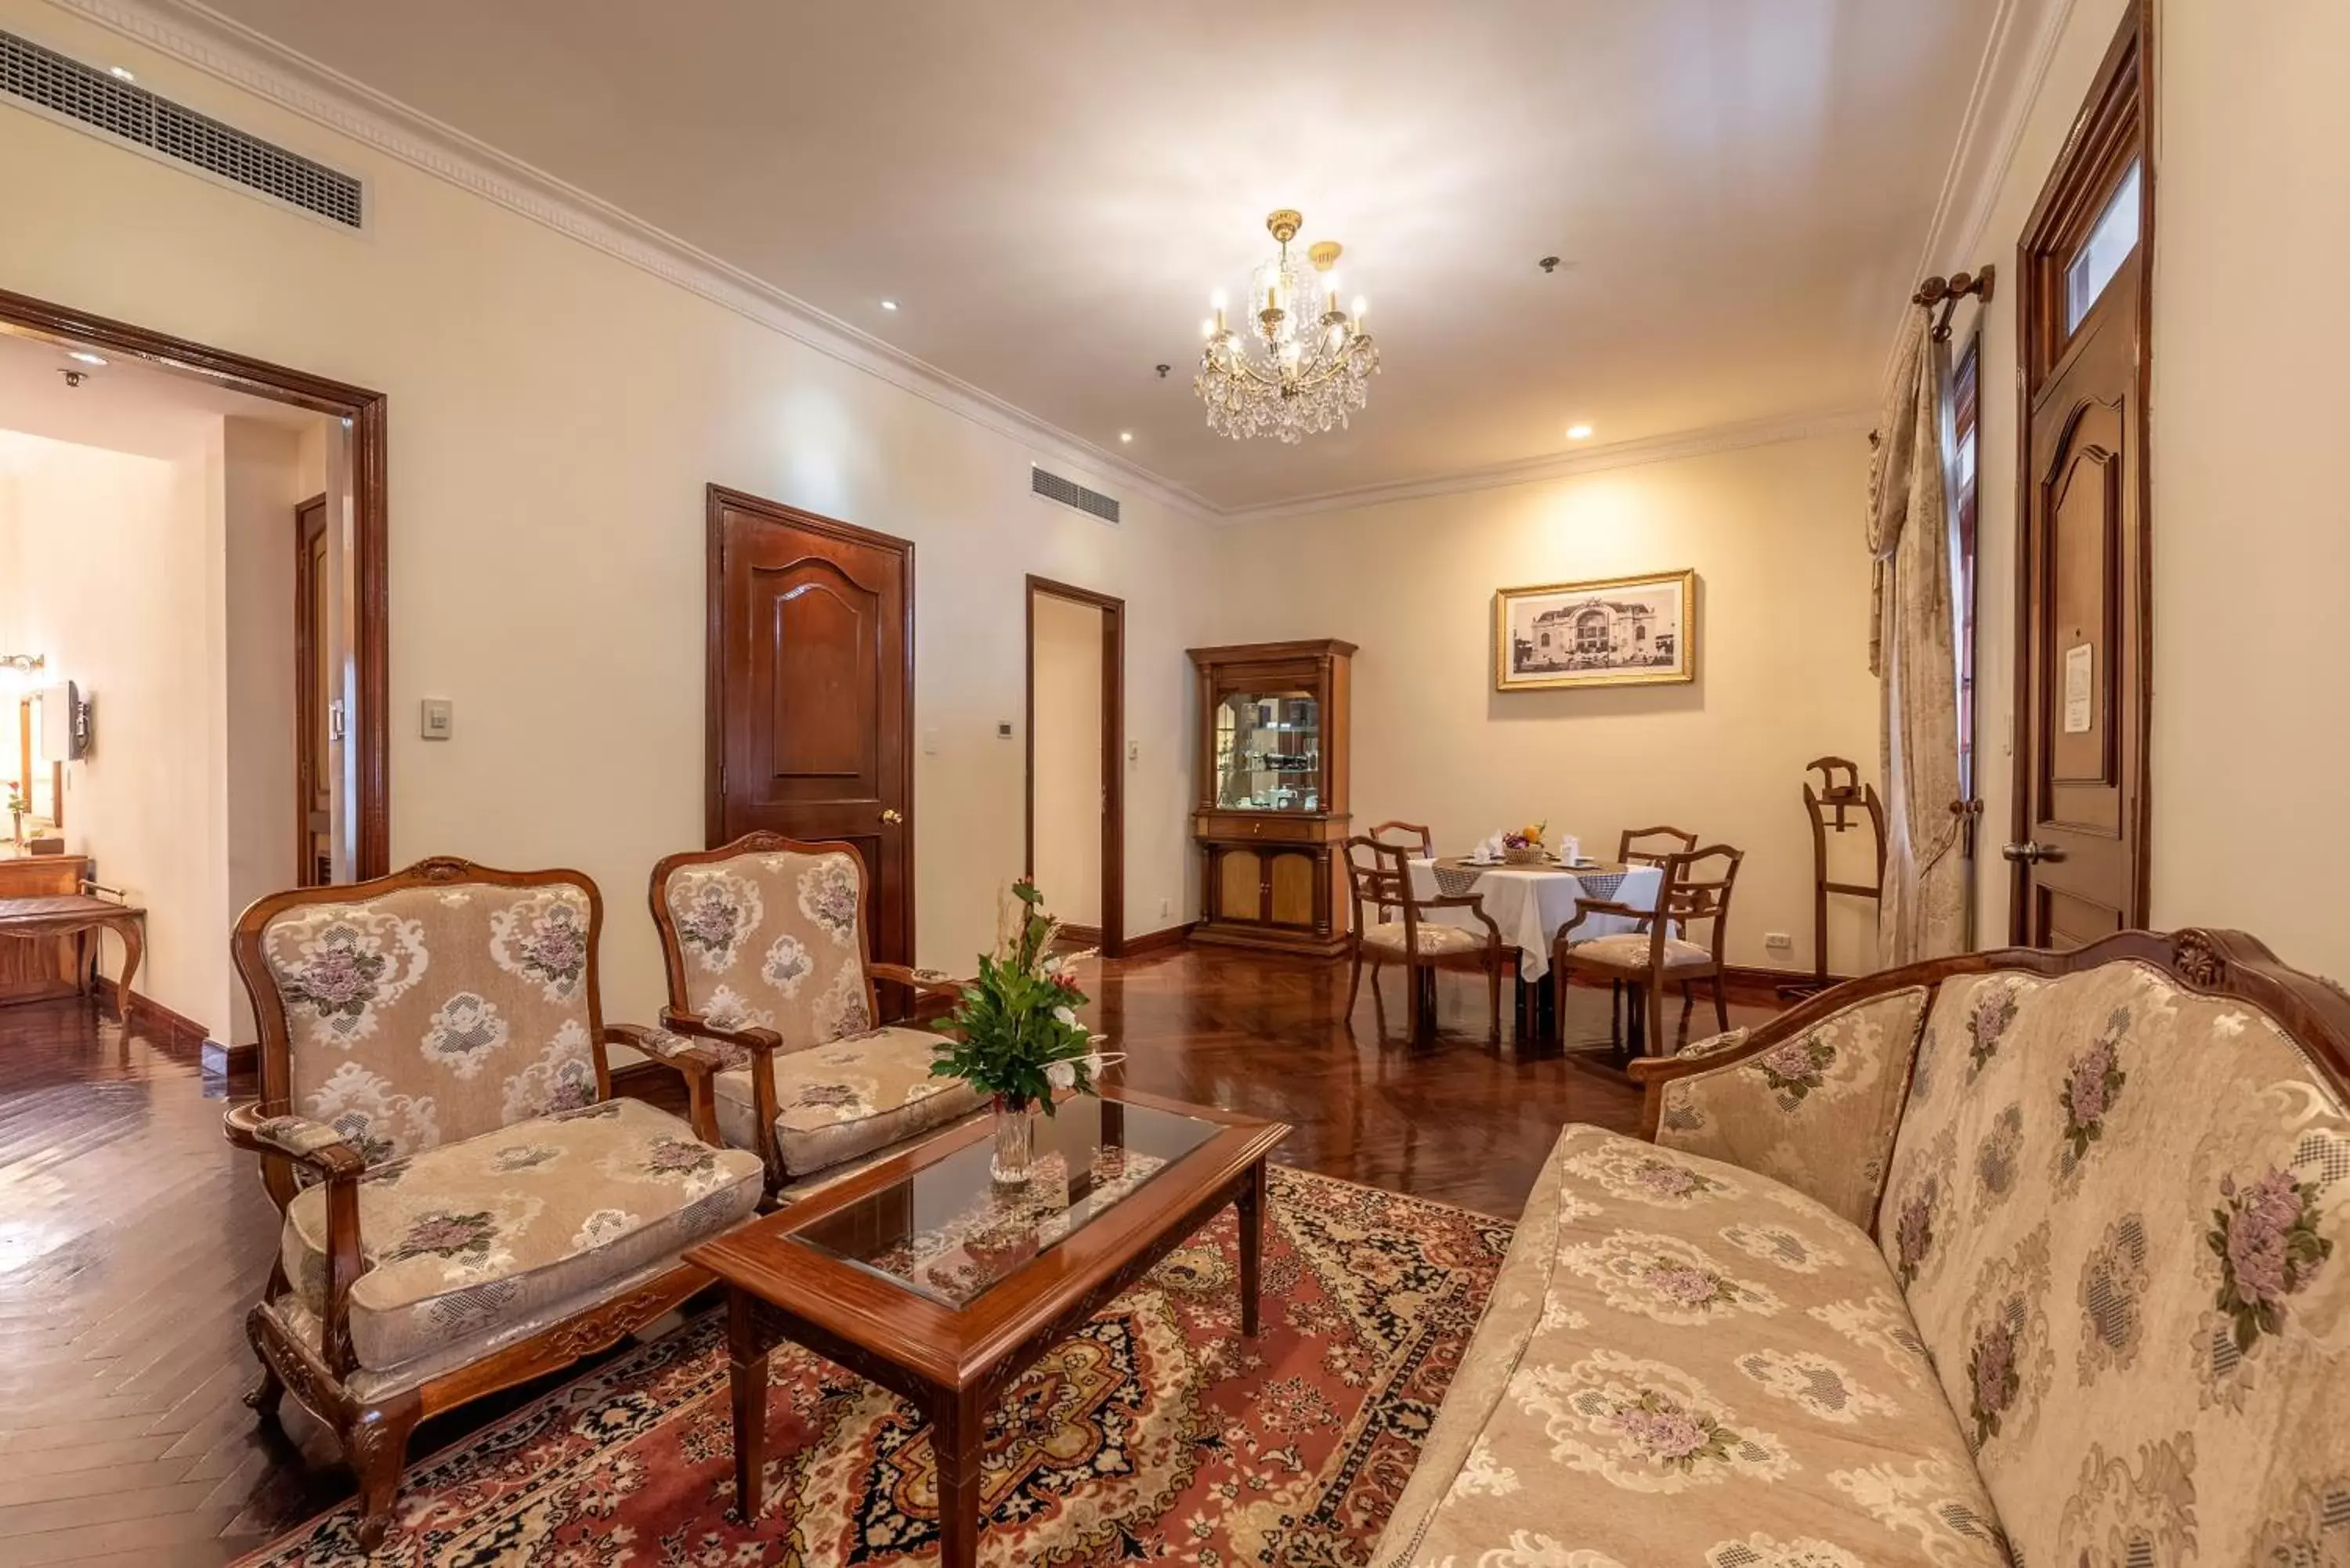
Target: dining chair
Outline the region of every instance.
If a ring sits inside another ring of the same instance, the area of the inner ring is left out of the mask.
[[[1408,1022],[1412,1039],[1433,1023],[1433,971],[1479,969],[1488,979],[1491,1036],[1499,1038],[1502,971],[1507,957],[1501,932],[1474,894],[1422,896],[1415,891],[1410,875],[1411,852],[1363,834],[1344,841],[1353,902],[1348,1017],[1358,995],[1366,958],[1371,965],[1374,997],[1378,1002],[1379,971],[1388,961],[1405,965],[1408,978]],[[1484,929],[1483,933],[1427,919],[1430,913],[1447,909],[1469,909]],[[1381,919],[1366,919],[1366,909],[1376,910]]]
[[[1434,853],[1432,834],[1429,826],[1399,820],[1391,820],[1378,824],[1368,830],[1368,837],[1383,844],[1388,843],[1391,833],[1399,838],[1407,836],[1416,838],[1421,858],[1432,857]]]
[[[1577,899],[1575,911],[1554,940],[1554,982],[1564,989],[1575,971],[1597,973],[1617,982],[1638,987],[1643,995],[1648,1053],[1663,1055],[1662,997],[1669,982],[1680,985],[1685,1014],[1693,1002],[1692,985],[1700,980],[1711,980],[1719,1025],[1726,1033],[1729,1025],[1722,975],[1729,909],[1743,852],[1723,844],[1665,856],[1654,909],[1645,911],[1616,900]],[[1629,918],[1635,929],[1576,940],[1574,934],[1588,917],[1600,914]],[[1710,928],[1705,941],[1693,940],[1700,923]]]
[[[1617,860],[1627,866],[1661,866],[1669,855],[1694,852],[1699,846],[1699,836],[1672,826],[1661,826],[1627,829],[1620,836]]]

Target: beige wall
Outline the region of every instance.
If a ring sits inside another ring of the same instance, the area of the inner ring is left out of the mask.
[[[1430,823],[1445,851],[1535,817],[1611,855],[1622,828],[1669,822],[1744,849],[1729,952],[1733,962],[1808,968],[1813,957],[1812,850],[1800,793],[1804,763],[1824,753],[1851,757],[1876,776],[1875,685],[1866,669],[1867,569],[1859,542],[1867,451],[1857,431],[1230,530],[1220,534],[1223,640],[1332,636],[1356,641],[1352,810],[1359,826],[1394,817]],[[1492,597],[1502,586],[1607,577],[1689,567],[1700,577],[1700,671],[1694,684],[1500,694],[1492,688]],[[1841,973],[1869,966],[1875,954],[1866,909],[1840,908],[1831,924],[1830,965]],[[1766,930],[1792,936],[1791,951],[1766,951]]]
[[[641,890],[658,856],[702,842],[704,486],[714,480],[916,541],[917,727],[938,737],[916,760],[919,957],[960,965],[990,940],[996,887],[1022,870],[1024,574],[1081,581],[1128,599],[1130,728],[1145,743],[1130,773],[1127,926],[1144,933],[1190,904],[1188,668],[1182,655],[1212,615],[1196,523],[1136,493],[1115,528],[1029,495],[1030,451],[1020,442],[510,212],[30,0],[0,0],[0,24],[83,56],[125,63],[149,86],[368,178],[375,226],[356,237],[16,110],[0,110],[1,281],[12,288],[386,391],[390,409],[392,851],[395,862],[442,851],[512,866],[578,865],[605,889],[607,1014],[644,1019],[660,1000],[657,951]],[[428,745],[417,737],[417,702],[426,694],[454,701],[457,739]]]
[[[1040,593],[1034,595],[1034,768],[1035,879],[1050,909],[1068,923],[1098,928],[1101,908],[1102,611],[1094,606]]]
[[[223,801],[222,616],[213,596],[221,582],[218,421],[210,440],[198,440],[178,462],[26,436],[13,436],[11,504],[0,523],[23,569],[0,584],[12,645],[42,650],[49,659],[44,680],[74,681],[93,702],[94,743],[90,758],[66,767],[67,850],[93,857],[96,875],[148,909],[146,957],[137,989],[219,1036],[230,1014]]]
[[[2350,663],[2338,643],[2341,584],[2350,577],[2350,504],[2337,474],[2338,430],[2350,408],[2336,362],[2350,332],[2350,306],[2333,262],[2350,243],[2350,192],[2337,157],[2350,118],[2337,67],[2350,54],[2350,8],[2332,0],[2277,0],[2253,7],[2167,0],[2158,14],[2157,170],[2152,418],[2154,707],[2151,781],[2153,924],[2241,926],[2299,965],[2350,975],[2350,930],[2336,890],[2350,879],[2350,840],[2331,830],[2349,760]],[[1983,425],[1981,653],[1987,841],[2003,842],[2011,820],[2016,445],[2012,401],[1991,391]],[[2012,263],[2015,243],[2123,13],[2122,0],[2078,0],[1976,254],[1947,264]],[[2014,384],[2014,295],[2007,290],[1983,312],[1983,387]],[[1981,867],[1981,930],[1993,941],[2007,930],[2006,868],[1993,858]]]

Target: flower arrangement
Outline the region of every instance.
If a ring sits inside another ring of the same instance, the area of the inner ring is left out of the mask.
[[[1504,859],[1513,864],[1537,863],[1547,856],[1544,836],[1547,825],[1545,819],[1502,835],[1502,843]]]
[[[939,1043],[931,1075],[961,1078],[1015,1113],[1035,1104],[1053,1115],[1053,1091],[1066,1088],[1091,1095],[1105,1061],[1095,1049],[1095,1037],[1077,1021],[1075,1009],[1089,1000],[1076,985],[1076,964],[1090,954],[1052,955],[1051,946],[1060,923],[1042,909],[1042,894],[1025,879],[1014,885],[1001,913],[994,951],[980,956],[978,979],[964,987],[956,1010],[941,1025],[951,1033]]]

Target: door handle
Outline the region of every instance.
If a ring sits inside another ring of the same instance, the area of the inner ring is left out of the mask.
[[[2066,853],[2059,847],[2030,841],[2019,844],[2009,844],[2002,848],[2003,857],[2012,863],[2029,865],[2043,862],[2053,863],[2064,861]]]
[[[880,821],[887,825],[899,825],[904,820],[901,814],[894,808],[885,808],[880,815]]]

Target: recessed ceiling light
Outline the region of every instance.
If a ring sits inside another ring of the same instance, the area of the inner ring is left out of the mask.
[[[85,350],[68,351],[68,358],[86,365],[96,367],[105,367],[109,362],[105,358],[96,353]]]
[[[1570,440],[1580,441],[1588,439],[1594,433],[1591,425],[1579,423],[1567,428],[1566,434]]]
[[[899,308],[899,303],[893,299],[885,298],[880,301],[881,307],[886,311],[896,312]]]
[[[1135,439],[1132,431],[1119,431],[1119,441],[1129,443]]]
[[[137,78],[132,71],[118,65],[109,67],[109,75],[126,83],[134,83]]]

